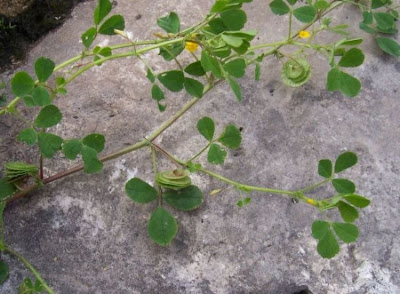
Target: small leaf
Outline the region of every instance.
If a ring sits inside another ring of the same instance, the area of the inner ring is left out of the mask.
[[[284,15],[288,13],[289,13],[290,9],[288,5],[283,2],[285,1],[279,0],[273,0],[269,5],[273,13],[277,15]]]
[[[287,1],[290,5],[294,5],[297,1],[298,0],[287,0]]]
[[[5,262],[1,261],[0,262],[0,285],[4,283],[7,280],[9,276],[9,268],[7,264]]]
[[[226,43],[227,44],[232,47],[239,47],[243,44],[243,40],[242,38],[230,35],[222,34],[221,36],[222,38]]]
[[[59,109],[54,105],[49,105],[42,108],[34,122],[35,126],[39,127],[40,128],[46,128],[51,127],[58,124],[61,120],[62,119],[62,115]]]
[[[170,44],[160,48],[160,50],[159,55],[163,57],[166,61],[170,61],[177,57],[180,53],[184,50],[185,46],[183,42],[179,43]]]
[[[243,77],[245,73],[246,63],[244,59],[240,58],[233,60],[223,65],[224,70],[234,77],[239,78]]]
[[[359,80],[352,76],[335,68],[333,68],[328,72],[327,83],[327,89],[330,91],[334,91],[338,90],[342,92],[343,94],[347,96],[352,97],[356,96],[359,92],[361,88],[361,84]]]
[[[372,24],[373,22],[373,15],[372,13],[368,11],[364,11],[362,15],[363,15],[363,22],[365,25]]]
[[[164,93],[161,89],[157,84],[153,84],[151,91],[152,98],[157,101],[161,101],[161,100],[165,99]]]
[[[119,15],[113,15],[103,23],[99,30],[99,33],[105,35],[114,35],[117,34],[113,31],[116,29],[121,30],[123,31],[125,27],[125,22],[123,16]]]
[[[13,93],[17,96],[21,97],[26,95],[30,93],[33,89],[35,84],[35,82],[30,76],[30,75],[23,71],[19,71],[21,72],[16,73],[11,81],[11,89]]]
[[[33,101],[33,97],[29,95],[22,97],[24,102],[27,107],[30,107],[37,106],[34,100]]]
[[[321,176],[326,178],[330,178],[331,177],[333,172],[332,167],[332,161],[328,159],[323,159],[319,161],[318,168],[318,174]]]
[[[259,63],[256,63],[255,68],[255,73],[254,75],[255,81],[259,81],[260,80],[261,72],[261,67]]]
[[[107,57],[112,55],[112,49],[109,47],[105,47],[101,48],[98,52],[98,54],[104,57]]]
[[[192,95],[193,97],[200,98],[202,97],[204,89],[204,87],[202,83],[194,79],[189,78],[185,78],[184,81],[184,87],[188,94]]]
[[[344,196],[344,199],[351,204],[357,207],[362,208],[366,207],[370,204],[370,200],[359,195],[355,194],[351,195]]]
[[[209,23],[210,28],[209,28],[211,32],[217,35],[223,32],[228,31],[228,29],[225,25],[221,18],[213,18]]]
[[[220,65],[217,59],[214,57],[208,54],[206,50],[203,50],[201,54],[201,64],[203,68],[206,72],[210,71],[218,78],[222,78],[222,73]]]
[[[8,181],[4,178],[5,179],[0,179],[0,200],[12,195],[17,191],[17,189],[14,184],[7,182]]]
[[[174,217],[166,210],[162,207],[158,206],[152,214],[148,224],[148,233],[151,239],[157,244],[161,246],[167,246],[172,241],[176,234],[178,229],[177,223]]]
[[[83,138],[82,143],[85,145],[90,147],[94,149],[98,152],[100,152],[104,149],[105,141],[105,137],[101,134],[96,133],[92,133]]]
[[[314,7],[315,9],[320,10],[326,9],[330,7],[330,4],[324,0],[319,0],[315,2]]]
[[[30,278],[25,278],[21,284],[20,285],[18,289],[18,294],[35,294],[33,288],[33,284]]]
[[[83,44],[86,48],[89,48],[91,46],[97,35],[97,31],[96,28],[92,27],[85,32],[81,35],[81,39]]]
[[[169,90],[173,92],[178,92],[182,90],[184,86],[184,75],[182,71],[177,70],[174,70],[170,71],[164,72],[158,75],[158,78],[161,83]]]
[[[204,117],[198,121],[197,125],[197,129],[200,133],[202,135],[209,141],[211,142],[214,136],[215,129],[215,125],[213,120],[209,117]]]
[[[211,145],[208,152],[207,159],[210,163],[218,165],[223,163],[227,154],[227,153],[224,148],[221,147],[217,144],[211,144]]]
[[[320,255],[324,258],[331,258],[335,256],[339,251],[340,250],[339,245],[333,233],[330,228],[328,230],[322,239],[320,239],[317,246],[317,250]]]
[[[189,74],[195,76],[201,76],[205,75],[205,72],[202,66],[200,61],[195,61],[197,62],[192,63],[185,67],[184,71]]]
[[[241,208],[248,205],[251,201],[251,198],[249,197],[245,197],[247,198],[241,199],[238,201],[237,201],[236,205]]]
[[[293,15],[300,21],[304,23],[311,23],[314,19],[316,15],[316,11],[314,7],[310,6],[303,6],[298,8],[293,11]]]
[[[333,227],[337,235],[343,242],[348,243],[355,242],[358,237],[359,233],[358,228],[354,224],[333,222]]]
[[[44,82],[48,80],[48,79],[52,74],[54,70],[55,66],[54,62],[50,59],[42,57],[36,60],[35,65],[35,72],[39,82]]]
[[[83,145],[82,148],[81,152],[82,154],[82,158],[84,162],[84,172],[90,174],[92,174],[100,171],[103,167],[103,163],[100,161],[98,159],[96,150],[86,145]]]
[[[394,19],[392,15],[388,13],[380,12],[376,12],[378,13],[374,13],[373,15],[379,27],[383,29],[389,29],[393,27],[394,23]]]
[[[24,142],[28,145],[32,146],[36,144],[37,140],[37,132],[32,128],[25,128],[27,129],[23,129],[19,134],[17,138],[19,141]]]
[[[235,95],[235,96],[239,102],[242,101],[242,95],[240,87],[238,83],[233,79],[228,77],[227,80],[228,83]]]
[[[43,87],[42,86],[38,86],[33,90],[32,95],[33,99],[35,104],[39,106],[45,106],[50,105],[52,101],[51,100],[50,95],[47,90]]]
[[[170,33],[176,34],[177,33],[180,31],[180,23],[179,16],[174,12],[170,12],[170,14],[169,15],[158,19],[157,21],[157,25],[167,32]]]
[[[246,14],[243,10],[239,9],[228,9],[230,10],[225,10],[220,13],[221,18],[226,27],[230,30],[235,31],[241,30],[244,26],[247,20],[247,18]]]
[[[56,135],[49,133],[40,132],[38,135],[38,139],[39,149],[42,155],[47,158],[52,158],[57,152],[57,151],[61,150],[61,146],[63,142],[63,139]]]
[[[343,220],[346,222],[353,222],[357,219],[359,215],[357,209],[356,209],[352,206],[342,201],[339,201],[338,204],[338,208]]]
[[[363,39],[359,38],[355,38],[353,39],[348,39],[341,42],[341,46],[355,46],[361,44],[363,41]]]
[[[152,71],[151,71],[148,67],[146,76],[152,84],[153,83],[155,82],[155,77]]]
[[[338,64],[339,66],[344,67],[356,67],[361,65],[364,61],[365,56],[361,50],[357,48],[353,48],[347,51],[346,51],[342,58],[340,60]]]
[[[229,124],[219,138],[218,141],[219,142],[225,146],[231,149],[235,149],[239,148],[241,143],[242,137],[240,131],[234,125],[230,124]]]
[[[375,39],[379,47],[385,52],[396,57],[400,57],[400,45],[395,41],[391,39],[384,37],[379,37]]]
[[[138,178],[132,178],[126,183],[125,187],[125,191],[126,193],[133,201],[144,204],[144,203],[148,203],[156,199],[158,195],[156,190],[151,186],[142,180]]]
[[[76,159],[77,155],[81,152],[82,146],[82,144],[80,140],[74,139],[70,139],[72,140],[68,140],[64,141],[62,148],[64,154],[66,158],[72,160]]]
[[[372,0],[371,5],[371,9],[376,9],[381,7],[388,3],[388,0]]]
[[[108,0],[99,0],[98,4],[94,12],[94,21],[95,25],[97,25],[108,15],[112,8],[112,5],[110,1]],[[90,47],[88,46],[87,46],[85,47]]]
[[[345,179],[334,179],[333,178],[332,183],[337,192],[341,194],[351,194],[355,192],[356,188],[354,183],[349,180]]]
[[[357,163],[358,159],[356,154],[352,152],[347,152],[340,154],[336,160],[335,165],[335,173],[338,173],[344,170],[353,166]]]
[[[194,210],[200,206],[203,202],[203,192],[196,186],[192,185],[186,188],[178,190],[169,190],[163,194],[163,198],[167,204],[179,210],[186,211]]]

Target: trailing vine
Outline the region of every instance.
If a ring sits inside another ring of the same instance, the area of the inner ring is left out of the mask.
[[[160,246],[166,246],[172,242],[178,230],[178,223],[167,207],[185,211],[196,209],[204,202],[204,192],[192,182],[191,173],[202,173],[226,183],[241,191],[248,193],[256,191],[288,196],[294,201],[309,205],[321,212],[322,218],[313,222],[311,228],[312,235],[317,241],[317,251],[324,258],[333,258],[340,250],[339,242],[350,243],[357,241],[359,233],[358,227],[354,224],[359,215],[359,211],[370,204],[370,200],[358,194],[353,181],[340,177],[343,171],[354,166],[358,160],[354,152],[344,152],[334,159],[321,159],[318,163],[318,173],[323,179],[318,183],[296,190],[285,190],[267,187],[249,185],[223,176],[205,167],[205,163],[198,160],[200,154],[207,153],[207,162],[212,165],[224,164],[228,149],[236,149],[240,147],[242,139],[241,131],[233,124],[226,125],[221,134],[216,134],[214,120],[206,115],[197,122],[197,130],[204,139],[204,147],[196,151],[186,160],[155,144],[154,140],[197,103],[201,99],[208,99],[205,94],[226,80],[238,102],[244,98],[237,80],[245,75],[246,69],[253,68],[255,80],[261,80],[261,64],[267,57],[274,57],[282,62],[282,82],[291,87],[300,87],[312,78],[312,66],[309,62],[309,53],[317,53],[324,57],[331,68],[327,74],[326,84],[329,91],[340,91],[344,96],[355,97],[360,91],[362,82],[347,72],[346,68],[359,67],[364,61],[364,54],[357,46],[363,42],[362,38],[350,38],[345,24],[333,24],[329,14],[341,5],[350,4],[358,7],[364,17],[359,28],[373,36],[377,44],[383,51],[396,57],[400,56],[400,44],[387,36],[397,32],[398,7],[394,7],[390,1],[383,0],[361,1],[343,1],[307,0],[304,4],[294,0],[273,0],[268,4],[274,15],[288,15],[288,34],[280,41],[251,45],[258,31],[244,29],[247,19],[243,6],[253,0],[217,0],[205,18],[198,24],[182,29],[178,15],[174,11],[158,19],[157,24],[164,32],[155,32],[156,39],[137,41],[133,40],[131,33],[125,31],[125,21],[122,15],[109,15],[113,7],[109,0],[99,0],[93,16],[93,26],[87,29],[81,36],[83,47],[82,53],[57,65],[49,58],[39,57],[34,64],[35,78],[24,71],[17,72],[10,81],[10,90],[13,98],[9,101],[4,92],[0,97],[0,115],[7,115],[23,122],[25,126],[18,134],[17,140],[38,148],[37,164],[22,162],[5,162],[3,176],[0,180],[0,216],[1,232],[0,247],[1,255],[8,254],[16,257],[31,271],[36,281],[26,278],[18,289],[19,293],[55,292],[33,266],[21,255],[6,244],[2,215],[7,204],[57,180],[82,171],[89,174],[100,172],[105,162],[143,148],[151,154],[154,176],[154,186],[137,177],[130,179],[125,186],[126,195],[135,202],[141,204],[155,203],[148,224],[148,232],[150,239]],[[112,60],[134,56],[144,63],[151,88],[149,95],[162,113],[168,108],[167,90],[174,93],[184,90],[192,98],[152,133],[136,143],[106,155],[100,156],[106,141],[104,135],[96,133],[89,134],[82,138],[61,138],[52,128],[62,122],[62,112],[56,105],[59,96],[67,94],[68,86],[84,72]],[[50,176],[43,173],[43,160],[53,158],[57,153],[70,160],[81,159],[81,164]],[[174,62],[177,68],[157,73],[144,54],[157,49],[164,60]],[[99,34],[122,37],[126,43],[110,46],[93,46]],[[309,192],[325,184],[332,184],[335,194],[312,198]],[[164,156],[177,167],[171,170],[159,170],[157,164],[159,155]],[[328,32],[340,37],[329,43],[319,43],[315,37]],[[0,284],[7,279],[9,272],[8,265],[0,260]],[[35,114],[35,119],[31,121],[22,115],[24,107]],[[251,196],[237,201],[238,208],[250,204]],[[194,58],[190,62],[179,55],[185,50]],[[336,212],[343,220],[338,223],[330,216]],[[287,46],[296,49],[288,52],[281,49]],[[220,189],[211,193],[223,193]]]

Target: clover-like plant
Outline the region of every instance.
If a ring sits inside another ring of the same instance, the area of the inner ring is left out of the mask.
[[[219,84],[226,81],[238,101],[243,98],[237,79],[242,78],[248,68],[253,68],[255,81],[261,78],[261,62],[268,57],[276,58],[282,62],[282,82],[291,87],[299,87],[312,78],[312,66],[309,61],[309,54],[318,53],[324,57],[331,68],[327,74],[326,84],[329,91],[338,91],[352,98],[360,92],[361,84],[357,78],[346,72],[345,68],[358,67],[364,62],[364,54],[358,47],[362,42],[362,38],[350,38],[345,24],[333,24],[329,14],[341,5],[350,4],[359,7],[363,16],[360,28],[373,35],[379,47],[388,54],[398,57],[400,53],[400,44],[386,36],[397,33],[396,22],[400,16],[389,0],[355,1],[350,0],[342,1],[308,0],[303,3],[293,0],[272,0],[269,5],[275,15],[288,15],[288,33],[280,41],[251,45],[258,31],[244,29],[247,19],[243,6],[253,0],[217,0],[205,18],[199,23],[187,28],[181,28],[179,16],[174,12],[158,19],[157,24],[164,32],[155,32],[156,39],[134,41],[130,33],[125,31],[125,19],[120,15],[110,15],[113,6],[109,0],[99,0],[94,12],[93,23],[81,36],[83,47],[82,53],[57,65],[50,58],[39,57],[34,64],[35,78],[24,71],[17,72],[11,79],[10,87],[13,98],[9,101],[4,92],[0,97],[0,115],[10,115],[23,122],[25,126],[16,138],[30,146],[37,146],[39,151],[37,164],[22,162],[9,162],[4,165],[4,174],[0,181],[0,222],[1,228],[0,251],[15,256],[29,268],[36,280],[24,279],[18,293],[54,292],[37,271],[24,257],[6,244],[2,217],[6,204],[63,177],[82,171],[89,174],[102,171],[104,162],[143,148],[151,152],[155,183],[151,185],[138,177],[131,179],[126,183],[125,190],[128,197],[138,204],[151,204],[153,211],[148,223],[148,232],[151,240],[162,246],[170,244],[178,230],[178,224],[169,208],[186,211],[197,209],[204,201],[204,192],[191,181],[191,173],[202,173],[226,183],[247,194],[236,203],[239,208],[250,204],[251,198],[248,192],[257,191],[289,196],[295,202],[301,202],[316,208],[322,215],[323,219],[314,221],[311,228],[312,236],[318,241],[317,250],[323,258],[331,258],[339,252],[339,241],[346,243],[355,242],[359,234],[355,221],[359,215],[358,211],[369,205],[371,201],[357,193],[355,184],[351,181],[340,177],[340,173],[357,164],[357,156],[352,152],[341,153],[333,162],[329,159],[321,159],[318,164],[318,173],[324,180],[307,187],[295,190],[284,190],[259,186],[252,186],[227,178],[204,167],[198,159],[201,154],[207,151],[207,162],[213,165],[223,164],[227,155],[226,149],[236,149],[240,147],[242,136],[240,130],[233,124],[227,125],[221,134],[215,134],[215,124],[212,118],[205,116],[198,120],[197,129],[204,138],[204,147],[194,152],[190,159],[181,159],[162,147],[157,145],[154,140],[201,99],[207,99],[206,94]],[[168,104],[166,91],[175,92],[185,90],[192,98],[152,133],[136,143],[107,155],[99,156],[105,145],[105,136],[97,133],[89,134],[82,138],[62,138],[51,129],[62,121],[62,112],[56,104],[59,95],[66,95],[69,84],[89,69],[109,61],[127,57],[136,57],[145,65],[150,86],[149,96],[153,99],[160,111],[166,111]],[[43,171],[43,158],[52,159],[56,154],[61,154],[68,160],[82,159],[82,164],[48,177]],[[156,72],[145,56],[146,52],[157,50],[164,60],[174,62],[176,69]],[[98,34],[103,35],[116,35],[125,39],[124,43],[111,46],[94,46]],[[327,183],[333,184],[336,194],[311,197],[309,192]],[[159,155],[165,156],[175,165],[174,169],[158,171],[157,160]],[[329,43],[319,43],[315,37],[327,33],[335,33],[338,38]],[[0,284],[8,278],[8,266],[0,260]],[[23,107],[35,114],[33,122],[23,116]],[[342,222],[333,221],[331,216],[335,210],[341,216]],[[188,50],[193,59],[181,58],[181,52]],[[210,194],[222,193],[222,190],[214,190]],[[68,71],[60,71],[68,67]]]

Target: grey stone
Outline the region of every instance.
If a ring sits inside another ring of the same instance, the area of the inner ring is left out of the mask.
[[[169,247],[161,248],[151,242],[147,235],[146,223],[154,205],[135,205],[124,194],[124,183],[135,175],[149,181],[153,179],[149,150],[140,150],[105,164],[104,171],[94,175],[76,174],[49,185],[8,207],[5,212],[6,238],[10,246],[25,255],[58,293],[275,293],[289,294],[299,292],[351,294],[356,293],[400,293],[400,242],[398,234],[400,227],[400,167],[400,126],[398,90],[399,61],[380,52],[371,38],[358,30],[359,14],[353,7],[343,7],[333,16],[334,21],[345,21],[355,28],[352,34],[366,38],[362,46],[366,54],[366,63],[352,72],[363,81],[363,88],[358,98],[350,99],[325,90],[325,79],[329,64],[319,56],[312,57],[313,75],[309,83],[297,89],[287,88],[280,80],[280,62],[271,57],[262,64],[262,80],[255,83],[251,67],[240,83],[243,89],[244,102],[238,103],[225,83],[203,98],[155,142],[181,158],[187,158],[204,146],[204,140],[196,131],[196,121],[206,115],[213,117],[220,132],[228,122],[243,128],[243,142],[240,150],[229,152],[225,165],[216,167],[204,164],[209,168],[228,177],[245,183],[285,189],[298,189],[318,181],[317,164],[320,158],[334,158],[345,150],[353,150],[359,155],[359,164],[342,175],[356,181],[359,193],[371,199],[373,204],[364,210],[357,222],[362,234],[354,245],[342,245],[340,254],[330,260],[322,259],[316,251],[316,242],[311,236],[310,227],[313,220],[323,217],[312,207],[292,203],[289,198],[253,192],[251,204],[240,209],[234,203],[244,195],[230,187],[216,196],[207,196],[212,190],[227,187],[224,183],[200,174],[192,175],[193,182],[207,193],[204,205],[195,211],[186,213],[170,209],[180,225],[177,237]],[[87,72],[68,86],[68,94],[55,102],[64,113],[63,123],[51,130],[65,138],[80,138],[90,132],[105,133],[107,141],[105,154],[140,140],[181,107],[189,98],[183,94],[167,94],[168,110],[160,114],[150,96],[150,86],[144,68],[138,60],[129,58],[103,64]],[[128,30],[133,32],[134,38],[147,39],[157,32],[156,19],[171,10],[178,12],[185,27],[200,20],[212,5],[212,1],[146,1],[119,0],[114,12],[125,15]],[[64,26],[44,38],[31,52],[24,69],[33,72],[32,65],[37,56],[48,56],[58,63],[81,53],[80,35],[92,25],[91,16],[96,3],[92,1],[78,5]],[[287,33],[286,18],[272,15],[265,0],[246,5],[249,22],[247,27],[260,30],[259,40],[278,40]],[[13,139],[22,126],[12,118],[2,116],[0,120],[1,145],[0,162],[15,159],[36,160],[34,151]],[[14,293],[17,286],[29,272],[17,261],[2,254],[1,258],[11,265],[10,279],[0,287],[0,293]],[[50,176],[72,165],[60,155],[53,160],[45,160],[46,174]],[[158,70],[165,68],[160,57],[154,53],[144,56]],[[317,189],[317,195],[323,197],[332,195],[332,188]],[[161,159],[161,167],[173,167],[167,160]],[[10,78],[14,72],[6,72],[1,78]],[[109,42],[120,42],[117,36]]]

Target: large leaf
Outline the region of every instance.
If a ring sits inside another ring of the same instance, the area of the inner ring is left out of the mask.
[[[30,75],[23,71],[19,71],[21,72],[16,73],[11,81],[11,89],[13,93],[17,96],[21,97],[28,94],[33,90],[35,83],[35,82],[30,76]]]
[[[108,15],[112,8],[112,5],[110,1],[108,0],[99,0],[98,4],[94,12],[94,23],[97,25]]]
[[[273,13],[277,15],[283,15],[289,13],[290,9],[288,5],[282,0],[273,0],[269,5]]]
[[[32,146],[36,144],[37,140],[37,132],[32,128],[25,128],[27,129],[23,129],[19,134],[17,138],[19,141],[24,142],[28,145]]]
[[[338,206],[338,208],[343,220],[346,222],[354,222],[358,217],[359,216],[358,213],[357,209],[356,209],[352,206],[342,201],[339,201]]]
[[[370,200],[362,196],[355,194],[350,195],[344,196],[344,199],[351,204],[357,207],[362,208],[366,207],[370,204]]]
[[[324,258],[331,258],[335,256],[340,250],[339,245],[331,229],[329,229],[326,233],[323,238],[319,240],[317,247],[317,250],[320,255]]]
[[[364,61],[365,57],[363,53],[360,49],[356,48],[353,48],[349,50],[345,52],[345,53],[340,60],[338,64],[339,66],[344,67],[356,67],[361,65]]]
[[[166,203],[175,208],[181,210],[186,211],[193,210],[197,208],[202,204],[203,200],[203,192],[196,186],[192,185],[186,188],[178,190],[169,190],[162,195]]]
[[[214,135],[215,129],[215,125],[213,120],[209,117],[204,117],[198,121],[197,126],[198,131],[209,141],[212,141]]]
[[[39,128],[46,128],[51,127],[56,125],[61,121],[62,117],[62,115],[59,109],[54,105],[49,105],[42,108],[34,122],[35,126]]]
[[[114,35],[117,34],[113,31],[116,29],[120,30],[124,30],[125,28],[125,22],[123,16],[119,15],[113,15],[103,23],[98,32],[101,34],[106,35]]]
[[[331,177],[333,172],[332,169],[332,161],[328,159],[323,159],[319,161],[318,168],[318,174],[323,177],[328,178],[330,178]]]
[[[180,22],[179,17],[175,12],[171,12],[169,15],[158,19],[157,21],[157,25],[169,33],[178,33],[180,30]]]
[[[32,97],[35,104],[39,106],[45,106],[50,105],[52,101],[48,92],[45,88],[41,86],[37,86],[32,92]]]
[[[239,9],[229,9],[231,10],[226,10],[221,12],[220,15],[223,22],[228,29],[234,31],[241,30],[244,26],[247,20],[247,18],[246,14],[243,10]]]
[[[333,68],[328,72],[327,83],[327,89],[330,91],[334,91],[338,90],[342,92],[343,94],[347,96],[352,97],[356,96],[359,92],[361,88],[361,84],[359,80],[352,76],[335,68]]]
[[[82,148],[81,152],[82,154],[82,158],[84,162],[84,172],[90,174],[92,174],[101,171],[103,167],[103,163],[98,159],[97,155],[97,151],[93,148],[90,147],[86,145],[83,145]]]
[[[89,48],[95,39],[97,35],[97,31],[95,27],[91,27],[85,32],[81,35],[81,39],[83,44],[86,48]]]
[[[337,235],[343,242],[348,243],[354,242],[358,238],[359,232],[357,226],[353,225],[354,224],[342,223],[334,222],[333,225],[334,230]]]
[[[332,183],[337,192],[341,194],[350,194],[354,193],[356,188],[354,183],[349,180],[345,179],[334,179],[333,178]]]
[[[55,67],[55,63],[50,59],[42,57],[36,60],[35,65],[35,72],[39,82],[43,82],[47,81],[50,76],[51,76],[53,72]]]
[[[395,41],[391,39],[384,37],[379,37],[375,39],[378,45],[383,51],[396,57],[400,57],[400,45]]]
[[[246,63],[244,59],[240,58],[233,60],[223,65],[224,70],[234,77],[239,78],[243,77],[245,73]]]
[[[170,71],[164,72],[157,76],[160,82],[169,90],[173,92],[178,92],[182,90],[184,86],[185,81],[183,72],[178,70],[174,70]]]
[[[149,184],[138,178],[132,178],[126,183],[125,187],[125,191],[128,196],[134,201],[140,203],[148,203],[156,199],[158,195],[156,190],[151,186]]]
[[[227,153],[224,148],[223,148],[217,144],[211,144],[211,145],[208,152],[207,158],[208,162],[212,163],[213,164],[222,164],[224,161],[227,154]]]
[[[200,61],[195,61],[197,62],[192,63],[185,67],[184,71],[189,74],[195,76],[201,76],[205,75],[205,72],[202,66]]]
[[[310,6],[301,6],[293,11],[293,15],[300,21],[306,23],[311,23],[314,19],[316,15],[316,11],[314,7]]]
[[[56,135],[49,133],[40,132],[38,135],[38,141],[39,149],[42,155],[47,158],[52,158],[57,152],[57,151],[61,150],[62,142],[63,144],[63,139]]]
[[[151,239],[156,243],[161,246],[167,246],[172,241],[175,236],[177,232],[178,226],[176,221],[174,217],[166,210],[162,207],[159,206],[154,210],[148,223],[148,232]]]
[[[210,71],[218,78],[222,78],[222,74],[221,67],[217,59],[209,54],[208,53],[206,50],[203,50],[201,54],[201,64],[203,68],[206,72]]]
[[[236,127],[235,125],[229,124],[219,138],[218,141],[225,146],[231,149],[235,149],[239,148],[241,143],[242,137],[240,132]]]
[[[82,148],[82,144],[80,140],[74,139],[70,139],[72,140],[68,140],[64,141],[63,146],[62,144],[62,149],[66,158],[72,160],[76,159],[77,155],[81,152]]]
[[[94,149],[98,152],[100,152],[104,149],[105,141],[105,137],[101,134],[96,133],[92,133],[84,137],[82,141],[83,144],[88,146]]]
[[[203,84],[200,82],[194,79],[184,77],[184,87],[188,94],[189,94],[192,96],[197,98],[201,98],[203,94],[204,88]]]
[[[351,152],[347,152],[340,154],[336,160],[335,165],[335,173],[338,173],[344,170],[353,166],[357,163],[357,156],[355,153]]]

